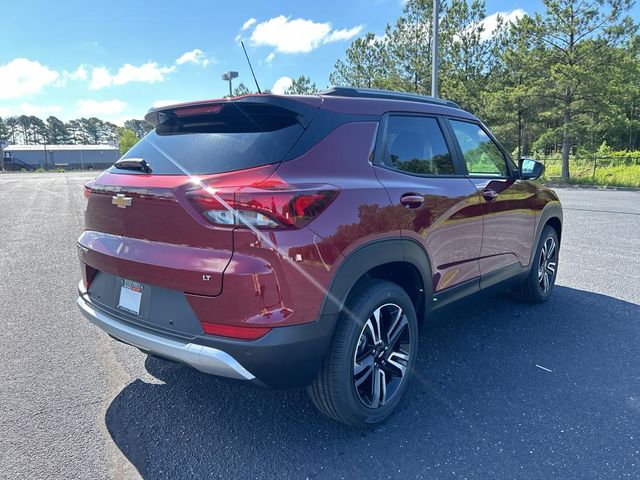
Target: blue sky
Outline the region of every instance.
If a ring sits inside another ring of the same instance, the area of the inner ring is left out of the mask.
[[[237,37],[244,39],[262,88],[283,88],[289,78],[304,74],[310,76],[320,88],[328,85],[328,77],[337,58],[341,57],[352,39],[369,31],[379,34],[402,13],[402,0],[302,1],[169,1],[159,0],[59,1],[7,0],[0,11],[0,116],[28,114],[42,116],[55,115],[65,120],[82,116],[96,116],[119,123],[128,118],[141,118],[152,105],[168,101],[184,101],[219,97],[227,93],[228,85],[219,78],[226,70],[238,70],[241,82],[254,87]],[[520,11],[534,12],[540,5],[538,1],[487,0],[487,13]]]

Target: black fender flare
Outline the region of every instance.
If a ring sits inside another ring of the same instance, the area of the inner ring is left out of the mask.
[[[541,237],[544,227],[550,219],[555,218],[560,222],[561,228],[563,224],[563,213],[561,205],[559,201],[549,202],[544,208],[536,227],[533,246],[530,255],[529,270],[533,264],[532,260]],[[559,235],[559,241],[561,244],[561,239]]]
[[[332,278],[320,310],[320,316],[336,316],[343,308],[349,294],[359,279],[370,270],[381,265],[394,262],[406,262],[415,266],[421,276],[424,290],[425,312],[431,301],[433,294],[432,284],[431,265],[429,257],[424,248],[417,241],[404,237],[396,237],[373,241],[361,246],[351,253],[347,257],[339,266]]]

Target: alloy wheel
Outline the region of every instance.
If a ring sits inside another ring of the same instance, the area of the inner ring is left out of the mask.
[[[353,363],[353,380],[355,389],[359,399],[367,408],[378,408],[390,401],[397,392],[405,377],[411,353],[411,336],[407,316],[399,305],[392,303],[388,303],[376,308],[362,328],[354,354]]]
[[[557,255],[558,251],[555,239],[550,236],[545,241],[542,247],[539,260],[538,271],[538,282],[541,289],[542,293],[547,293],[553,285],[557,266]]]

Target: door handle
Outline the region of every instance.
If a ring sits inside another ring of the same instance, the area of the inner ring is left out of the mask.
[[[494,190],[490,189],[487,189],[483,190],[482,194],[486,201],[491,201],[495,200],[498,196],[498,193]]]
[[[419,194],[411,193],[407,193],[402,195],[400,199],[401,204],[408,208],[419,208],[424,202],[424,196]]]

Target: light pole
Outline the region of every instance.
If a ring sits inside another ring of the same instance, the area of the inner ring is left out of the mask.
[[[438,98],[438,34],[439,12],[440,4],[439,0],[433,0],[433,24],[432,47],[432,78],[431,93],[434,98]]]
[[[229,95],[231,98],[232,94],[232,81],[233,79],[238,77],[238,72],[236,71],[231,71],[227,72],[222,75],[222,80],[230,82],[229,83]]]

